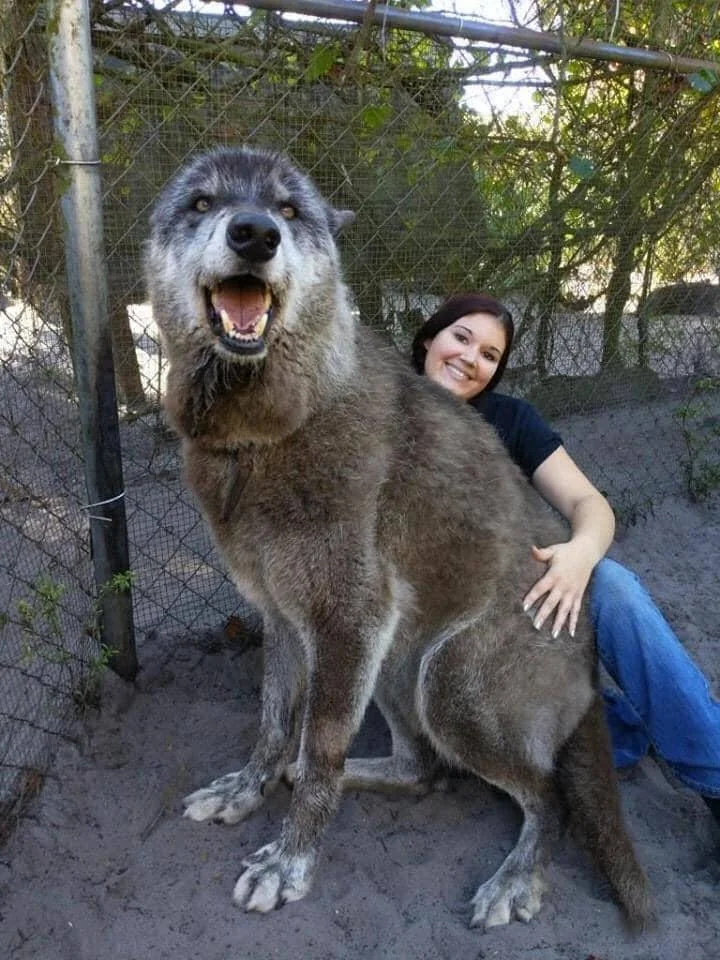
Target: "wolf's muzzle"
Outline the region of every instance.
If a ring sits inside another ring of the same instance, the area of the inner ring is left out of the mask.
[[[273,258],[280,243],[281,237],[280,232],[272,219],[267,215],[255,213],[242,213],[234,216],[227,225],[226,236],[229,247],[241,257],[250,262],[265,262]]]

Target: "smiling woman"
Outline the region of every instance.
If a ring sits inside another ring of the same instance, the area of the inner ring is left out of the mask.
[[[425,373],[463,400],[469,400],[485,391],[492,390],[502,377],[513,342],[514,328],[511,314],[501,302],[485,293],[452,296],[430,317],[414,340],[412,350],[413,364],[418,373]]]
[[[495,374],[506,347],[506,337],[502,325],[493,314],[480,312],[467,315],[426,342],[427,352],[425,368],[430,378],[447,387],[464,399],[469,399],[485,389]]]

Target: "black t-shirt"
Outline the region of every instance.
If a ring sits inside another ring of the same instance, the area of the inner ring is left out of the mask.
[[[494,427],[512,458],[530,479],[537,468],[557,449],[562,445],[562,438],[550,428],[531,405],[523,400],[491,391],[482,393],[468,401],[470,405],[480,413]]]

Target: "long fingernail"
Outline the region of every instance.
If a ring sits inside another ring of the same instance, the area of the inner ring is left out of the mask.
[[[552,631],[552,636],[555,640],[558,636],[560,631],[557,629]]]
[[[526,612],[529,610],[530,606],[530,604],[528,603],[524,603],[523,606],[523,611]]]

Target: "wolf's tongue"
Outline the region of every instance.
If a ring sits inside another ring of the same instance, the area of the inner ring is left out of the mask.
[[[260,287],[241,286],[228,283],[215,289],[212,295],[212,302],[215,309],[218,313],[224,311],[233,327],[240,332],[249,333],[253,331],[266,311],[268,305],[264,289]]]

